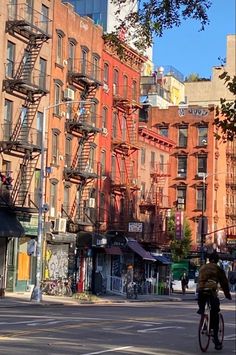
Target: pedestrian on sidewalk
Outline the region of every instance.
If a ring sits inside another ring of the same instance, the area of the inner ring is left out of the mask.
[[[189,279],[186,272],[185,271],[181,277],[181,281],[182,293],[184,296],[186,292],[186,288],[188,288],[188,285]]]

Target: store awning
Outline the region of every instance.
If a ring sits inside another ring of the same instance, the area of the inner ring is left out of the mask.
[[[160,263],[164,265],[168,265],[172,263],[164,256],[162,255],[156,255],[152,254],[156,260],[160,262]]]
[[[144,260],[155,261],[157,260],[152,256],[150,252],[146,251],[137,241],[132,239],[133,240],[128,240],[128,242],[127,244],[129,248],[133,250],[136,254],[140,255]]]
[[[121,255],[123,254],[121,248],[117,246],[111,246],[113,247],[105,248],[105,250],[106,254],[113,255]]]
[[[24,229],[18,220],[16,214],[6,209],[0,209],[0,237],[21,237],[25,235],[25,233]]]

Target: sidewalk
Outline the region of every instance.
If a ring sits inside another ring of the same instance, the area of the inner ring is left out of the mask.
[[[100,304],[123,303],[146,302],[176,302],[195,300],[196,296],[192,293],[187,293],[185,296],[179,293],[175,293],[170,295],[138,295],[138,300],[132,299],[127,299],[125,296],[119,295],[108,294],[99,296],[92,296],[87,299],[79,299],[75,297],[51,296],[43,295],[42,302],[38,303],[37,301],[31,301],[29,291],[24,293],[6,293],[5,297],[0,299],[0,308],[2,307],[6,308],[11,307],[27,306],[31,305],[40,306],[66,305],[70,305],[93,304]]]

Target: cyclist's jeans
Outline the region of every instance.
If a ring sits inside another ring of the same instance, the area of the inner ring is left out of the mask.
[[[210,326],[214,333],[214,338],[218,340],[219,321],[220,303],[219,299],[216,294],[212,293],[210,294],[200,290],[199,289],[198,296],[199,313],[203,314],[204,312],[206,303],[208,299],[209,299],[211,307],[211,315],[210,313],[211,322]]]

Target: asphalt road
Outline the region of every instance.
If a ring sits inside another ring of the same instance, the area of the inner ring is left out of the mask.
[[[47,306],[35,305],[29,305],[21,307],[1,308],[0,319],[0,355],[36,355],[40,354],[61,355],[96,355],[101,354],[112,355],[131,355],[135,354],[156,355],[181,355],[200,354],[197,338],[197,330],[199,317],[196,313],[196,305],[194,301],[185,301],[181,302],[163,302],[99,305],[60,306],[56,305]],[[235,299],[230,302],[226,300],[222,303],[222,309],[225,320],[225,337],[224,348],[220,353],[225,355],[236,354],[235,303]],[[211,344],[208,353],[212,354],[219,353]]]

